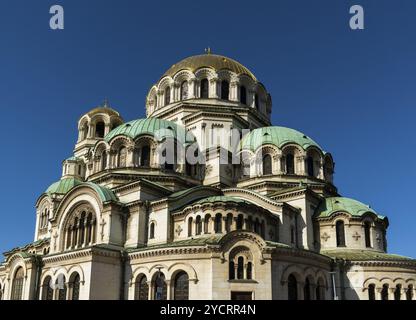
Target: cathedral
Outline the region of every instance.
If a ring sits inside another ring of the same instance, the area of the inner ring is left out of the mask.
[[[71,156],[62,162],[62,177],[43,190],[36,202],[36,222],[33,242],[4,253],[5,258],[0,264],[0,300],[358,300],[416,300],[416,260],[387,252],[387,230],[390,220],[366,204],[340,195],[334,183],[335,164],[332,155],[306,134],[290,128],[271,125],[272,99],[266,88],[249,69],[231,58],[214,54],[207,50],[205,54],[189,57],[171,66],[150,89],[145,100],[146,118],[126,122],[107,101],[81,116],[77,124],[78,136]]]

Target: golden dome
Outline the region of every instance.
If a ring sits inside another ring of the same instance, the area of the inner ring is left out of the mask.
[[[245,67],[240,63],[230,58],[224,56],[213,54],[208,53],[206,54],[198,55],[189,57],[175,64],[168,70],[167,70],[163,76],[168,76],[173,77],[178,71],[183,70],[188,70],[194,72],[202,68],[206,67],[215,69],[217,71],[225,69],[236,73],[237,74],[244,74],[250,77],[255,81],[257,81],[256,77]]]

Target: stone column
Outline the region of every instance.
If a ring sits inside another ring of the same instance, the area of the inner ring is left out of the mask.
[[[304,283],[299,281],[297,284],[298,298],[298,300],[304,300]]]
[[[303,155],[295,158],[296,161],[295,166],[295,174],[300,175],[305,175],[306,173],[306,168],[305,170],[306,164],[306,157]]]
[[[282,159],[281,155],[274,155],[272,159],[273,159],[272,164],[272,173],[276,175],[278,175],[282,174],[282,168],[281,163]]]
[[[197,79],[195,78],[193,78],[188,81],[188,98],[191,99],[195,98],[197,95]]]
[[[214,78],[209,80],[209,98],[219,98],[219,90],[218,85],[219,87],[218,81],[219,83],[218,78]]]
[[[126,166],[129,167],[134,167],[134,150],[135,150],[134,146],[131,145],[127,147],[127,153]]]
[[[232,81],[230,84],[229,99],[231,101],[239,102],[238,91],[238,85],[236,81]]]

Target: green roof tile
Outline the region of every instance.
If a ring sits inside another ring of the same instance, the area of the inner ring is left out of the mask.
[[[334,258],[347,260],[354,261],[375,261],[396,260],[408,260],[410,261],[415,259],[407,257],[394,254],[390,254],[369,250],[347,249],[335,249],[331,250],[321,250],[321,254]]]
[[[86,182],[82,185],[87,185],[94,189],[98,194],[99,195],[102,202],[107,202],[112,201],[117,202],[119,201],[117,197],[112,190],[103,186],[90,182]]]
[[[139,119],[128,122],[121,125],[114,129],[105,136],[105,140],[108,142],[115,137],[120,135],[127,136],[133,139],[141,135],[150,135],[155,137],[159,140],[166,138],[174,138],[183,144],[195,142],[195,138],[191,133],[186,131],[184,127],[180,126],[173,122],[157,118],[150,117],[145,119]]]
[[[346,212],[354,216],[362,216],[366,213],[370,213],[374,214],[380,218],[380,219],[384,219],[384,217],[377,214],[377,212],[372,209],[368,206],[356,200],[348,198],[342,197],[330,197],[322,200],[322,201],[316,210],[315,215],[319,218],[324,217],[328,217],[335,213],[340,212]]]
[[[250,202],[237,198],[229,196],[212,196],[200,200],[194,203],[197,204],[211,203],[218,202],[227,202],[242,203],[251,204]]]
[[[69,191],[74,187],[83,183],[83,182],[77,179],[73,178],[64,178],[54,183],[50,186],[48,188],[45,193],[50,194],[65,194]]]
[[[252,131],[243,138],[241,142],[241,146],[243,150],[248,149],[252,151],[256,150],[263,145],[267,144],[271,144],[276,146],[279,148],[283,147],[286,144],[293,143],[298,145],[306,150],[309,146],[314,146],[321,150],[322,149],[315,141],[308,137],[304,134],[296,130],[290,128],[275,126],[265,127],[256,129]]]

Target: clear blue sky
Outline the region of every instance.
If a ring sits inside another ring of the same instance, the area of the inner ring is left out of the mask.
[[[106,96],[127,121],[143,117],[145,96],[148,90],[171,65],[187,56],[201,53],[209,45],[214,52],[234,58],[244,64],[263,82],[273,98],[273,124],[291,127],[305,132],[334,156],[336,163],[335,182],[341,194],[362,201],[390,219],[388,235],[390,252],[416,257],[416,210],[415,206],[416,158],[415,128],[416,76],[416,2],[411,0],[391,1],[376,0],[278,1],[149,1],[71,0],[37,1],[1,0],[0,5],[0,63],[1,149],[0,164],[2,181],[0,185],[0,252],[33,241],[36,200],[49,185],[60,178],[62,160],[71,155],[77,136],[77,120],[84,113],[101,103]],[[60,3],[65,8],[65,31],[49,30],[49,6]],[[349,6],[360,3],[365,9],[365,31],[349,30]]]

